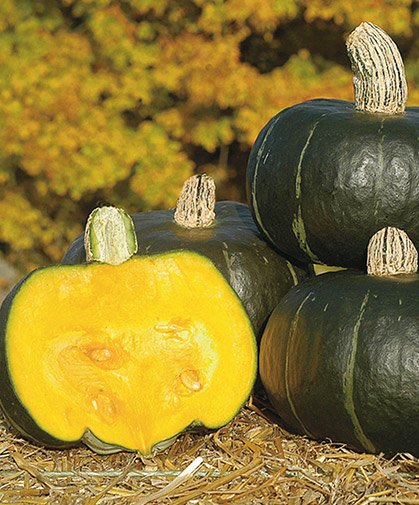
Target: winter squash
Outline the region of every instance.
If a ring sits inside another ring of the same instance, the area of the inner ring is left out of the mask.
[[[249,319],[238,297],[215,266],[205,257],[191,251],[178,251],[130,257],[135,249],[135,236],[129,217],[119,210],[95,210],[89,224],[96,234],[90,238],[91,263],[60,265],[37,269],[23,279],[5,299],[0,314],[0,404],[11,423],[23,434],[35,441],[53,447],[65,447],[82,441],[97,452],[111,452],[124,448],[147,454],[163,446],[179,433],[191,426],[220,427],[231,420],[249,396],[256,374],[256,343]]]
[[[355,270],[324,273],[293,288],[281,301],[271,315],[262,338],[260,354],[260,375],[272,406],[289,429],[316,439],[330,439],[361,451],[390,453],[407,452],[419,457],[419,275],[417,271],[417,251],[405,233],[395,228],[388,227],[376,233],[370,242],[368,254],[368,274]]]
[[[247,205],[231,201],[215,202],[215,184],[213,178],[204,174],[193,176],[186,181],[177,203],[176,209],[143,212],[132,215],[138,243],[138,254],[153,254],[177,250],[188,250],[197,252],[209,258],[228,281],[239,297],[248,313],[255,333],[259,339],[265,323],[272,310],[289,289],[309,275],[310,267],[306,267],[290,262],[267,243],[257,228]],[[79,263],[86,260],[86,250],[84,244],[84,235],[79,235],[70,246],[62,261],[65,264]]]
[[[232,201],[215,202],[215,184],[213,179],[205,174],[190,177],[185,183],[177,203],[176,209],[162,210],[137,213],[132,215],[138,243],[138,254],[153,254],[177,250],[188,250],[197,252],[209,258],[226,278],[241,300],[250,318],[255,334],[259,339],[265,323],[272,310],[289,289],[312,273],[312,267],[293,262],[281,255],[263,238],[254,221],[248,205]],[[79,263],[86,260],[86,250],[84,244],[84,235],[79,235],[70,246],[62,261],[65,264]]]
[[[370,23],[363,23],[348,37],[347,46],[354,74],[355,103],[331,99],[314,99],[286,108],[271,119],[261,131],[252,149],[247,169],[247,189],[248,201],[256,222],[267,238],[281,251],[297,261],[364,269],[369,238],[378,230],[387,226],[396,226],[404,229],[414,243],[419,248],[419,171],[419,107],[406,107],[407,89],[402,59],[396,45],[382,29]]]

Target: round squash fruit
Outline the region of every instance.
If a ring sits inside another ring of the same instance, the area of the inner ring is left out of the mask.
[[[295,287],[285,296],[271,315],[262,338],[260,353],[260,375],[272,407],[290,430],[315,439],[329,439],[363,452],[384,453],[408,452],[419,457],[419,275],[417,271],[417,251],[405,233],[395,228],[385,228],[374,235],[369,244],[368,274],[355,270],[324,273]]]
[[[238,297],[215,266],[205,257],[189,250],[129,257],[136,248],[129,216],[107,211],[94,214],[93,221],[99,221],[96,251],[90,263],[46,267],[36,270],[23,279],[3,302],[0,313],[0,401],[3,411],[14,426],[24,435],[39,443],[54,447],[65,447],[82,441],[97,452],[112,452],[124,448],[148,455],[191,426],[220,427],[232,419],[249,396],[255,379],[257,362],[256,343],[249,319]]]
[[[364,269],[369,238],[377,231],[388,226],[403,228],[418,248],[419,240],[419,107],[406,107],[407,89],[402,59],[396,45],[382,29],[370,23],[363,23],[348,37],[347,46],[354,74],[355,103],[331,99],[316,99],[303,102],[283,110],[273,117],[260,132],[250,154],[247,172],[247,190],[248,202],[256,222],[267,239],[286,255],[299,261],[353,268]]]
[[[131,216],[133,221],[138,243],[138,254],[153,254],[178,250],[187,250],[196,252],[209,258],[224,276],[241,300],[248,314],[258,341],[268,317],[281,298],[296,284],[309,276],[311,266],[299,265],[291,262],[278,253],[262,236],[254,222],[249,207],[244,204],[231,201],[215,202],[215,184],[213,179],[205,174],[193,176],[186,181],[180,195],[175,209],[136,213]],[[89,246],[84,245],[86,234],[82,234],[71,244],[62,261],[65,264],[81,263],[90,257],[89,247],[94,247],[94,237]],[[89,222],[85,229],[90,233]]]

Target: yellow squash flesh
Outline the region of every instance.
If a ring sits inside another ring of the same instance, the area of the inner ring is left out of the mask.
[[[9,314],[6,336],[7,356],[10,374],[17,396],[40,428],[57,439],[65,441],[79,440],[88,429],[101,441],[149,454],[154,445],[179,433],[196,420],[208,427],[219,427],[233,418],[250,393],[256,370],[256,354],[254,337],[246,314],[238,298],[212,263],[201,256],[187,251],[153,256],[135,257],[121,265],[93,264],[50,267],[36,271],[25,281],[15,297]]]

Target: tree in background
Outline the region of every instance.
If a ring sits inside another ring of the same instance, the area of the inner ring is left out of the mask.
[[[257,134],[270,117],[283,108],[314,97],[331,97],[353,100],[352,78],[344,44],[346,36],[362,21],[371,21],[383,27],[397,42],[404,56],[410,88],[410,104],[419,103],[418,33],[419,5],[411,0],[334,0],[18,0],[1,0],[0,10],[0,249],[11,261],[25,270],[47,263],[58,262],[71,241],[81,232],[90,209],[103,202],[118,205],[131,212],[173,207],[184,180],[195,171],[209,173],[216,179],[219,199],[245,200],[244,177],[248,155]]]

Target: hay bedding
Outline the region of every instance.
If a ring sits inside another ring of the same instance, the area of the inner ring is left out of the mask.
[[[18,435],[4,418],[0,418],[0,504],[97,505],[143,505],[147,504],[178,505],[186,504],[207,505],[231,503],[251,505],[256,504],[318,505],[327,504],[358,505],[381,504],[419,504],[419,460],[408,454],[399,454],[392,458],[354,452],[339,444],[315,442],[290,434],[279,426],[273,416],[263,405],[249,402],[232,422],[218,431],[201,434],[184,434],[167,450],[149,459],[128,451],[102,457],[83,447],[64,450],[49,450],[30,443]]]

